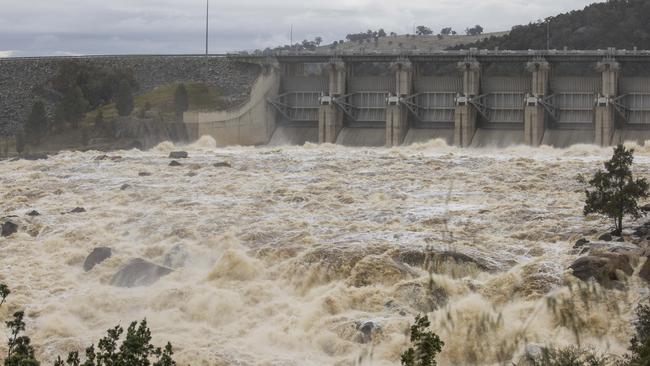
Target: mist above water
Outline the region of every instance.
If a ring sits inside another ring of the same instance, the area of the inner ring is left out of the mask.
[[[629,344],[631,314],[636,302],[649,291],[635,275],[623,291],[580,286],[565,270],[576,256],[570,252],[576,238],[608,228],[608,221],[582,218],[582,188],[575,180],[577,173],[591,174],[612,151],[582,144],[566,149],[515,147],[504,149],[456,149],[439,140],[396,149],[308,145],[303,147],[217,148],[209,137],[182,148],[166,142],[147,152],[134,150],[114,152],[122,159],[95,161],[100,152],[63,152],[44,161],[0,161],[0,206],[4,216],[15,215],[21,231],[11,238],[0,238],[0,279],[13,289],[10,305],[0,309],[2,320],[19,307],[28,310],[27,330],[45,363],[70,350],[81,350],[102,336],[107,328],[147,317],[156,344],[172,341],[181,365],[396,365],[407,342],[407,329],[417,313],[429,313],[435,330],[446,343],[439,364],[498,364],[518,358],[528,343],[593,346],[602,352],[623,353]],[[184,266],[150,286],[128,289],[110,286],[111,277],[130,260],[139,257],[162,265],[166,254],[179,245],[188,256]],[[86,256],[96,247],[112,247],[113,256],[86,274],[81,267]],[[650,175],[650,150],[638,147],[635,174]],[[181,167],[169,167],[169,151],[186,149],[190,156]],[[79,205],[88,212],[63,215]],[[42,213],[38,218],[25,216],[32,208]],[[227,161],[233,168],[212,166]],[[424,267],[432,262],[432,276]]]

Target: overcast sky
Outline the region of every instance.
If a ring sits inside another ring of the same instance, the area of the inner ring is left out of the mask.
[[[290,27],[294,26],[294,40],[311,39],[321,35],[326,42],[342,39],[349,33],[381,28],[402,34],[413,33],[413,25],[427,25],[436,31],[446,26],[451,26],[460,31],[471,25],[480,24],[489,32],[508,30],[514,25],[525,23],[570,10],[582,8],[595,0],[413,0],[407,1],[385,0],[334,0],[313,2],[302,0],[210,0],[210,52],[217,53],[244,49],[249,50],[289,43]],[[205,0],[0,0],[0,57],[15,56],[97,54],[204,53]]]

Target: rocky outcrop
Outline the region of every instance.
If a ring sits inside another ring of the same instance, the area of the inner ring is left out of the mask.
[[[6,221],[2,224],[1,229],[1,236],[4,237],[8,237],[18,232],[18,225],[11,221]]]
[[[133,287],[148,286],[156,282],[161,278],[171,273],[173,270],[169,268],[157,265],[139,258],[131,261],[116,273],[113,277],[110,283],[114,286],[130,288]]]
[[[8,58],[0,59],[0,136],[13,135],[28,114],[34,100],[38,97],[46,97],[48,113],[53,115],[54,105],[47,100],[48,93],[42,88],[48,81],[57,75],[61,66],[68,61],[108,68],[131,70],[140,87],[137,94],[146,93],[159,86],[177,82],[203,82],[207,80],[218,88],[224,96],[223,101],[227,103],[226,107],[243,104],[248,98],[250,90],[261,70],[259,66],[231,61],[223,58],[190,56],[101,56],[99,57],[81,57],[76,59],[51,57],[22,59],[18,58]]]
[[[618,253],[604,252],[578,258],[570,267],[574,276],[584,281],[594,280],[604,286],[609,288],[616,281],[623,281],[626,277],[633,274],[633,268],[628,255]]]
[[[111,248],[105,247],[98,247],[93,250],[87,257],[84,262],[83,267],[84,271],[88,272],[88,271],[92,270],[95,266],[101,263],[112,256],[112,252]]]
[[[187,152],[185,151],[171,151],[168,157],[172,159],[187,159],[189,156]]]

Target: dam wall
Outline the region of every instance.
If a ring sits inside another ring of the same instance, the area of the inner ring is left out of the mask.
[[[81,65],[90,65],[132,73],[139,86],[136,94],[146,93],[159,86],[172,83],[181,82],[185,83],[194,82],[206,83],[217,86],[223,96],[224,104],[232,106],[240,105],[248,100],[251,88],[261,71],[261,67],[257,64],[238,62],[220,55],[208,56],[182,55],[135,55],[127,56],[44,57],[34,58],[0,58],[0,136],[12,136],[26,119],[32,105],[36,98],[45,101],[48,111],[52,116],[54,107],[53,92],[48,84],[58,74],[61,67],[67,63],[77,63]]]
[[[606,146],[631,140],[643,144],[650,136],[650,51],[612,49],[590,51],[549,50],[511,51],[489,50],[378,52],[281,52],[271,56],[229,55],[232,59],[253,63],[272,62],[278,70],[280,80],[278,94],[268,98],[280,136],[271,140],[273,144],[314,142],[331,143],[353,146],[396,146],[427,141],[438,138],[462,147],[504,147],[512,145],[546,145],[561,147],[585,143]]]

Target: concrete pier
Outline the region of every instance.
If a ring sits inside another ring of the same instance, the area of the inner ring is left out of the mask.
[[[462,147],[469,147],[476,132],[477,124],[477,112],[474,106],[471,104],[472,98],[478,96],[480,91],[480,65],[475,59],[468,59],[458,63],[458,68],[463,74],[463,95],[459,95],[456,100],[456,106],[454,118],[455,134],[454,140],[456,145]]]
[[[524,140],[527,145],[538,146],[542,143],[546,127],[546,112],[542,104],[544,97],[548,94],[549,76],[550,68],[548,62],[540,58],[527,63],[527,69],[532,73],[532,87],[531,94],[528,95],[525,102],[524,117]]]
[[[597,64],[598,71],[601,73],[601,92],[596,102],[595,113],[595,144],[602,146],[610,146],[615,132],[615,113],[614,106],[612,102],[618,93],[618,79],[620,67],[619,63],[612,58],[608,58]]]
[[[408,121],[408,111],[401,101],[401,100],[412,93],[412,88],[413,70],[411,62],[406,59],[401,59],[391,64],[391,69],[395,75],[395,91],[388,97],[386,111],[386,145],[388,147],[401,145],[408,131],[409,126]]]
[[[320,98],[320,105],[318,116],[319,143],[335,143],[340,132],[343,126],[344,113],[335,105],[335,99],[340,97],[346,93],[346,69],[345,64],[342,60],[334,58],[330,60],[327,66],[329,82],[328,95]]]

